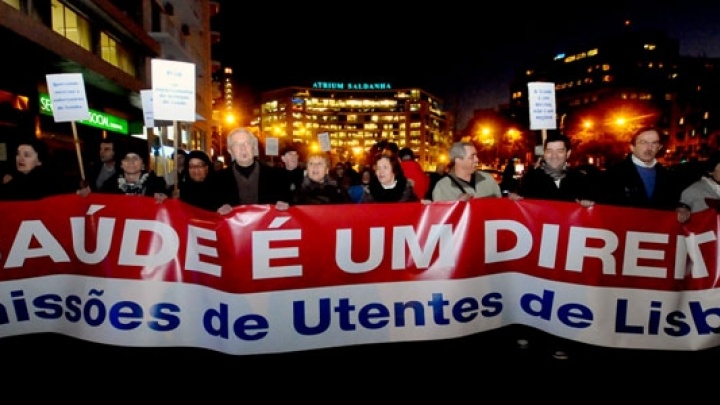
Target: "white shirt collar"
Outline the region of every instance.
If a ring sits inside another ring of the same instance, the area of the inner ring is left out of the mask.
[[[648,168],[651,168],[655,166],[657,162],[657,159],[653,159],[650,164],[647,164],[639,159],[634,155],[631,155],[631,158],[634,164],[640,166]]]

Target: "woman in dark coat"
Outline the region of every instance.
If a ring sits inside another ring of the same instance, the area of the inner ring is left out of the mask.
[[[65,192],[62,187],[63,182],[59,176],[57,170],[53,170],[49,165],[49,154],[46,144],[38,139],[32,138],[22,142],[17,146],[15,160],[15,167],[11,172],[4,175],[0,184],[0,200],[35,200]]]
[[[319,154],[312,154],[308,157],[306,173],[301,183],[299,188],[295,190],[293,197],[293,203],[297,205],[341,204],[352,202],[346,189],[337,183],[337,181],[329,176],[329,162],[326,156]]]
[[[120,170],[107,180],[103,184],[98,192],[104,193],[148,196],[153,197],[159,202],[163,201],[167,196],[166,192],[167,188],[165,180],[161,177],[159,177],[152,171],[147,170],[145,166],[145,153],[131,149],[127,149],[119,154]]]
[[[398,202],[419,201],[412,185],[405,176],[399,161],[396,155],[381,154],[376,160],[374,174],[371,179],[368,188],[368,192],[364,193],[361,199],[361,203],[374,202]]]
[[[215,178],[216,174],[212,167],[212,162],[208,155],[204,152],[200,150],[192,150],[186,155],[184,172],[186,175],[184,181],[179,184],[179,197],[181,201],[206,210],[214,212],[222,205]]]

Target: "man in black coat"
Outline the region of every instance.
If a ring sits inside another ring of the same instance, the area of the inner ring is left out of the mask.
[[[273,204],[279,210],[287,210],[292,197],[284,175],[281,171],[285,169],[264,164],[255,158],[258,145],[257,139],[251,131],[245,128],[237,128],[230,131],[227,137],[227,146],[233,161],[225,168],[218,172],[218,184],[220,196],[223,205],[218,209],[218,213],[224,215],[232,211],[233,206],[252,204]]]
[[[674,210],[678,205],[681,190],[680,183],[673,173],[657,161],[656,156],[662,147],[659,130],[653,127],[644,127],[635,132],[631,140],[630,149],[631,153],[622,161],[609,167],[602,176],[603,182],[602,191],[598,196],[598,202],[614,205],[667,210]]]

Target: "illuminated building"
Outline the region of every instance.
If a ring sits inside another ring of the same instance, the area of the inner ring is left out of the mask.
[[[425,170],[433,170],[438,162],[447,163],[447,151],[453,140],[453,116],[442,108],[442,100],[420,89],[395,89],[388,83],[315,82],[311,87],[290,87],[262,93],[259,121],[261,140],[270,137],[277,137],[280,143],[298,143],[317,149],[319,134],[327,134],[334,161],[358,161],[360,155],[365,154],[379,141],[395,142],[399,148],[410,147]]]
[[[588,46],[529,63],[519,71],[511,86],[511,110],[518,121],[528,121],[527,83],[539,81],[555,82],[557,126],[573,137],[582,138],[584,144],[612,139],[626,142],[634,130],[645,125],[657,125],[666,136],[664,160],[676,162],[689,158],[701,158],[717,147],[720,128],[720,59],[714,58],[681,56],[679,42],[660,31],[635,31],[629,30],[617,36],[598,40]]]
[[[210,39],[209,21],[212,13],[218,11],[217,3],[206,0],[0,0],[0,41],[8,45],[6,51],[16,52],[0,68],[0,146],[11,151],[18,136],[33,134],[49,143],[53,158],[73,177],[78,167],[71,124],[66,122],[55,123],[47,92],[46,74],[82,73],[92,120],[78,122],[77,132],[85,162],[96,160],[99,141],[111,134],[121,141],[150,149],[145,139],[150,129],[143,126],[144,118],[140,91],[151,88],[151,59],[158,58],[194,63],[196,68],[196,103],[197,120],[180,124],[181,136],[180,143],[192,148],[206,148],[209,141],[209,122],[211,118]],[[0,171],[6,162],[0,160]]]

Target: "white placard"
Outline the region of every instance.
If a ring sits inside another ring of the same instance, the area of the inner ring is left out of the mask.
[[[266,140],[265,149],[266,155],[271,156],[278,156],[279,152],[279,139],[275,137],[267,137]]]
[[[323,133],[318,133],[318,140],[320,144],[321,150],[325,152],[329,152],[331,149],[330,143],[329,134],[328,132],[321,132]]]
[[[157,59],[151,59],[152,80],[153,118],[159,120],[194,122],[196,118],[196,83],[195,64],[191,63]]]
[[[140,90],[143,111],[144,125],[145,127],[150,128],[154,127],[153,100],[152,93],[152,89]]]
[[[46,80],[51,101],[54,119],[55,122],[66,122],[84,120],[90,120],[90,114],[84,84],[83,76],[79,73],[65,73],[61,74],[50,74],[46,75]]]
[[[555,84],[551,82],[530,82],[528,85],[528,97],[529,103],[530,125],[530,130],[551,129],[556,129],[556,111],[555,88]]]

